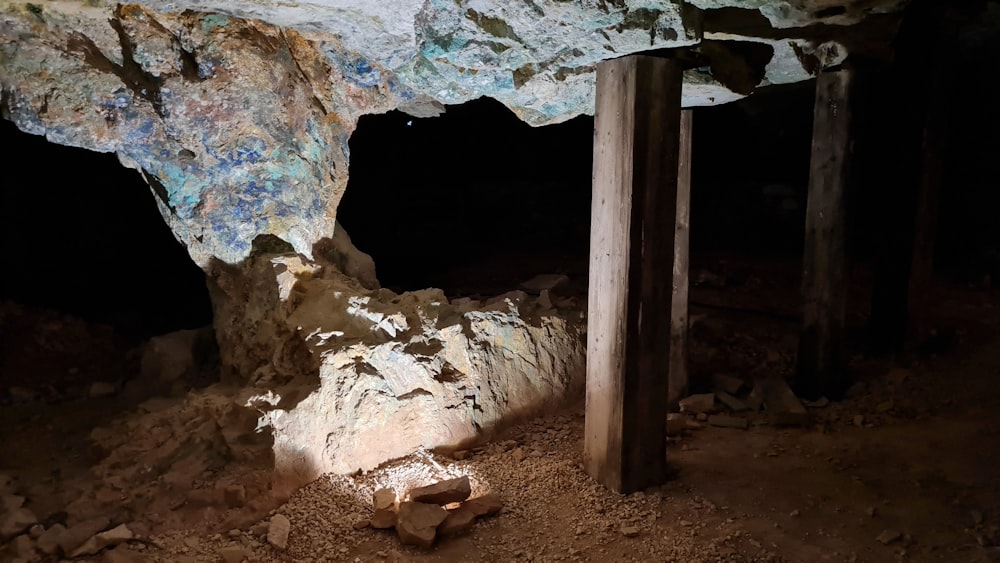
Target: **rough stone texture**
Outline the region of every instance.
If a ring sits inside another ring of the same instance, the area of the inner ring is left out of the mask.
[[[232,264],[246,258],[257,235],[274,235],[290,243],[296,251],[311,257],[316,243],[335,235],[335,210],[346,186],[350,135],[361,115],[399,108],[421,116],[439,113],[444,107],[484,96],[496,98],[530,124],[554,123],[593,111],[596,62],[634,52],[697,45],[707,64],[685,71],[684,101],[686,106],[724,103],[748,94],[759,85],[805,80],[847,56],[847,49],[828,30],[800,27],[816,23],[857,23],[865,13],[897,9],[900,0],[842,2],[833,10],[821,0],[697,1],[626,2],[537,0],[533,2],[414,0],[399,2],[280,2],[249,0],[151,0],[125,6],[102,0],[35,3],[0,1],[0,85],[3,115],[24,131],[45,136],[53,142],[118,154],[123,164],[140,171],[149,183],[172,230],[198,263],[206,267],[214,258]],[[742,15],[704,32],[703,20],[724,7]]]
[[[276,514],[270,518],[267,534],[267,539],[268,543],[277,549],[282,550],[286,549],[291,526],[289,519],[285,516],[281,514]]]
[[[479,497],[474,498],[467,501],[462,504],[463,507],[470,511],[478,517],[494,515],[500,512],[504,505],[500,497],[492,493],[488,493]]]
[[[225,363],[238,373],[249,374],[260,393],[246,402],[261,411],[260,425],[272,428],[278,493],[305,484],[325,472],[349,473],[358,469],[371,469],[383,462],[425,448],[457,448],[490,435],[499,426],[580,396],[584,382],[584,325],[579,309],[539,310],[536,301],[517,291],[484,303],[465,300],[453,305],[438,289],[396,294],[385,289],[369,291],[328,263],[311,262],[298,255],[260,253],[240,268],[219,266],[212,277],[219,346]]]
[[[414,489],[409,492],[410,501],[441,505],[464,501],[468,498],[471,493],[471,483],[467,476],[466,476],[439,482],[431,485]]]
[[[220,548],[217,553],[224,563],[240,563],[250,557],[250,552],[247,548],[239,546],[228,547]]]
[[[37,548],[44,553],[48,555],[54,555],[60,550],[59,539],[66,530],[65,526],[57,523],[46,530],[40,535],[37,541]]]
[[[755,391],[762,399],[764,407],[771,422],[776,425],[783,426],[800,426],[809,423],[809,414],[806,408],[798,399],[785,380],[779,377],[768,377],[760,379],[755,382]]]
[[[78,557],[95,554],[107,547],[114,546],[125,542],[133,538],[134,534],[126,525],[122,524],[114,528],[97,534],[93,536],[69,555],[72,557]]]
[[[427,549],[432,546],[436,536],[436,528],[448,517],[448,511],[436,505],[408,501],[400,503],[396,529],[401,542],[406,545],[413,545]]]
[[[31,560],[36,559],[36,552],[34,543],[28,535],[20,535],[11,540],[7,550],[15,557]]]
[[[373,514],[370,521],[372,527],[379,529],[392,528],[396,523],[397,517],[396,506],[397,496],[394,490],[382,488],[373,493]]]
[[[24,508],[18,508],[0,515],[0,540],[7,540],[26,531],[38,521],[35,515],[31,510]]]
[[[63,554],[69,555],[95,535],[109,526],[110,522],[108,518],[103,516],[93,518],[74,525],[62,531],[55,540]],[[42,542],[40,537],[39,545],[41,546]]]

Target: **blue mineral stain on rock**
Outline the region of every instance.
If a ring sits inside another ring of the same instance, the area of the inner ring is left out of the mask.
[[[208,34],[214,29],[227,26],[231,22],[228,16],[217,14],[212,14],[204,17],[203,16],[201,25],[203,33]]]
[[[368,88],[379,86],[382,81],[380,69],[371,64],[369,60],[355,53],[347,53],[331,47],[324,45],[324,50],[328,60],[339,68],[345,79],[361,87]]]

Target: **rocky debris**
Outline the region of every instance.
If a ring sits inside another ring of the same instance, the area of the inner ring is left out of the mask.
[[[477,516],[474,511],[470,509],[463,504],[457,508],[449,510],[446,519],[437,527],[437,533],[443,537],[460,534],[466,532],[472,528],[476,520]]]
[[[639,528],[634,526],[622,526],[620,530],[622,535],[626,537],[632,538],[638,536],[640,532]]]
[[[246,489],[244,485],[240,484],[236,484],[234,485],[229,485],[224,487],[223,492],[223,497],[227,506],[231,508],[238,508],[243,507],[246,503]]]
[[[8,540],[28,530],[31,526],[35,525],[38,521],[34,513],[26,508],[20,507],[13,510],[7,511],[0,516],[0,540]]]
[[[394,490],[382,488],[373,493],[373,513],[371,519],[371,525],[373,528],[382,529],[394,527],[397,519],[397,508],[396,506],[397,496]]]
[[[78,557],[95,554],[109,546],[115,546],[134,538],[133,532],[126,525],[122,524],[112,529],[96,534],[70,553],[70,557]]]
[[[755,385],[755,392],[758,392],[771,423],[777,426],[803,426],[809,423],[809,414],[807,410],[797,398],[784,379],[777,377],[766,377],[756,380]]]
[[[458,478],[443,481],[430,485],[411,490],[409,493],[409,499],[415,502],[431,504],[444,505],[465,500],[471,495],[471,484],[468,476],[463,476]]]
[[[56,536],[55,540],[63,554],[68,556],[73,553],[91,538],[107,528],[110,524],[110,520],[106,517],[100,516],[80,522],[62,531]],[[39,543],[41,545],[41,539],[46,537],[46,533],[41,537]]]
[[[741,400],[724,391],[717,391],[715,395],[721,403],[722,403],[733,412],[744,412],[750,410],[750,406]]]
[[[711,415],[708,419],[708,424],[712,426],[721,427],[741,429],[746,430],[749,426],[749,421],[745,418],[722,415]]]
[[[222,559],[224,563],[240,563],[249,558],[251,554],[249,550],[241,546],[227,546],[219,549],[216,553]]]
[[[37,539],[37,545],[38,549],[47,555],[54,555],[59,552],[60,548],[59,540],[67,529],[62,524],[56,523],[43,532]]]
[[[740,378],[730,375],[721,373],[712,375],[712,384],[713,388],[716,392],[721,391],[733,395],[738,395],[744,386],[744,381]]]
[[[704,394],[698,394],[689,396],[680,400],[679,405],[681,412],[695,414],[710,413],[715,411],[715,393],[706,393]]]
[[[429,504],[411,501],[406,501],[399,504],[398,519],[396,525],[396,530],[401,542],[406,545],[413,545],[427,549],[432,546],[436,536],[437,527],[445,521],[448,516],[448,511],[435,504]]]
[[[131,550],[123,543],[112,549],[104,551],[101,559],[102,563],[145,563],[148,559],[141,554]]]
[[[34,543],[28,535],[20,535],[12,539],[7,549],[15,558],[19,558],[27,560],[32,560],[36,558],[36,552]]]
[[[288,518],[281,514],[276,514],[271,517],[267,532],[267,542],[275,548],[284,551],[287,547],[288,538],[291,528],[291,524]]]

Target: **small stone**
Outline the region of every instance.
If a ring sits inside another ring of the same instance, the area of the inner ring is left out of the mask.
[[[447,518],[437,527],[437,533],[443,536],[449,536],[463,533],[472,528],[477,516],[474,511],[463,505],[455,509],[448,511]]]
[[[702,413],[698,413],[695,417],[697,421],[702,422],[706,422],[708,419],[708,414],[703,412]]]
[[[801,401],[806,407],[811,408],[823,408],[827,407],[830,403],[829,399],[824,396],[816,400],[812,401],[806,400]]]
[[[242,535],[242,531],[239,529],[232,529],[227,532],[227,536],[234,539],[238,538]]]
[[[794,518],[800,516],[800,510],[796,509],[792,511],[791,511],[789,515],[789,516]]]
[[[749,427],[749,423],[747,419],[743,418],[723,415],[711,415],[708,419],[708,424],[713,426],[731,428],[741,429],[745,430]]]
[[[92,555],[97,553],[103,549],[123,543],[133,538],[134,534],[126,525],[122,524],[112,529],[96,534],[70,553],[70,557],[79,557],[85,555]]]
[[[361,519],[355,521],[351,526],[356,530],[360,530],[368,527],[371,525],[371,521],[367,519]]]
[[[879,403],[876,407],[876,412],[881,413],[886,413],[892,410],[895,406],[894,401],[890,400]]]
[[[684,429],[685,429],[688,417],[684,414],[680,413],[668,413],[667,418],[666,431],[668,436],[678,436],[682,434]]]
[[[866,509],[866,513],[871,517],[875,517],[877,514],[877,508],[873,506],[871,506]]]
[[[902,534],[900,531],[892,529],[885,529],[876,538],[881,544],[888,545],[902,538]]]
[[[27,530],[38,522],[36,517],[31,510],[24,508],[18,508],[8,512],[0,521],[0,540],[7,540]]]
[[[394,527],[397,519],[396,506],[396,495],[395,490],[384,488],[376,491],[373,495],[373,514],[370,520],[372,528],[382,529]]]
[[[45,529],[43,525],[39,524],[35,524],[29,528],[29,535],[31,538],[36,540],[44,533]]]
[[[231,508],[238,508],[243,507],[246,503],[246,490],[244,485],[240,484],[233,485],[225,486],[223,495],[226,505]]]
[[[4,495],[0,500],[0,514],[3,514],[17,510],[23,507],[25,501],[25,497],[18,495],[8,494],[10,495]]]
[[[114,395],[116,391],[115,387],[112,383],[98,381],[91,384],[88,394],[90,398],[96,398]]]
[[[452,453],[453,459],[461,461],[467,459],[471,456],[471,452],[467,450],[457,450]]]
[[[467,475],[457,478],[443,481],[427,486],[414,489],[410,492],[409,496],[411,501],[421,503],[443,505],[455,502],[460,502],[468,498],[471,493],[471,484]]]
[[[519,463],[524,460],[526,456],[522,448],[518,447],[512,451],[512,456],[515,462]]]
[[[241,563],[250,556],[250,551],[244,547],[240,546],[231,546],[229,547],[224,547],[217,550],[217,555],[222,558],[224,563]]]
[[[696,414],[714,412],[715,393],[707,393],[705,394],[698,394],[689,396],[679,401],[680,411],[686,413],[692,413]]]
[[[622,526],[620,530],[623,536],[631,538],[631,537],[635,537],[639,535],[640,531],[637,527],[631,526]]]
[[[865,417],[866,416],[858,414],[860,415],[855,415],[852,420],[853,424],[859,428],[863,428],[865,421]]]
[[[744,387],[744,381],[740,378],[726,374],[714,374],[712,377],[712,382],[713,388],[717,391],[722,391],[731,395],[736,395]]]
[[[288,518],[281,514],[275,514],[271,519],[268,527],[267,538],[268,543],[279,550],[285,550],[287,547],[288,536],[290,531],[290,522]]]
[[[432,546],[436,536],[436,528],[448,517],[448,511],[435,504],[408,501],[400,503],[399,508],[396,529],[401,542],[405,545],[413,545],[428,549]]]
[[[496,495],[492,493],[487,493],[485,495],[471,499],[463,503],[462,506],[472,511],[478,517],[494,515],[500,512],[504,505],[502,500]]]

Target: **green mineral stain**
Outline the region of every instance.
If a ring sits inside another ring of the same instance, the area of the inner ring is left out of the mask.
[[[207,34],[211,32],[213,29],[227,26],[230,22],[230,18],[227,16],[218,14],[206,15],[202,20],[202,31]]]

